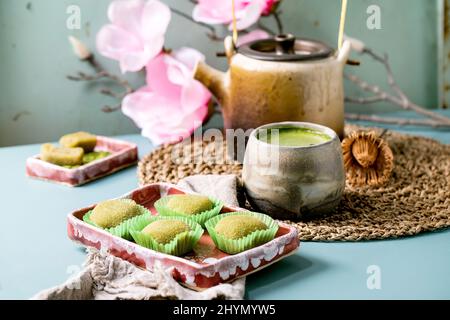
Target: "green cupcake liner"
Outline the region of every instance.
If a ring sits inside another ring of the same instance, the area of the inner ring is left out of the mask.
[[[278,223],[268,216],[260,213],[245,211],[240,212],[235,212],[219,215],[207,221],[205,225],[216,246],[221,250],[229,254],[236,254],[253,248],[273,240],[279,228]],[[240,239],[229,239],[219,234],[215,231],[215,227],[220,220],[228,216],[232,216],[233,215],[251,215],[261,220],[267,225],[268,229],[264,230],[258,230]]]
[[[204,231],[200,225],[194,221],[188,218],[177,216],[170,217],[166,216],[154,216],[145,222],[135,226],[135,228],[130,230],[131,235],[136,243],[142,246],[159,252],[177,256],[180,256],[192,250],[201,237]],[[151,223],[158,220],[178,220],[184,222],[190,227],[190,231],[178,234],[170,243],[164,244],[159,243],[150,236],[142,233],[142,230]]]
[[[104,230],[116,236],[123,238],[127,240],[133,240],[129,230],[136,228],[136,227],[148,222],[152,215],[149,210],[142,206],[137,205],[141,214],[130,219],[127,219],[117,226],[112,228],[103,228],[94,223],[90,218],[93,210],[86,213],[83,217],[83,221],[91,225]]]
[[[209,197],[210,201],[212,201],[214,205],[213,209],[208,210],[198,214],[193,215],[189,215],[179,212],[172,210],[167,207],[167,203],[173,196],[167,196],[162,198],[155,202],[154,206],[158,212],[162,216],[169,216],[174,217],[179,216],[188,218],[196,222],[204,227],[206,222],[215,216],[219,214],[223,206],[223,202]]]

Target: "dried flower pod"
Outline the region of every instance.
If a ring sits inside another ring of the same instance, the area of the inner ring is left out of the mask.
[[[390,179],[394,164],[394,159],[392,151],[387,143],[374,132],[357,131],[350,134],[342,143],[344,163],[347,174],[347,180],[351,186],[379,186],[384,184]]]

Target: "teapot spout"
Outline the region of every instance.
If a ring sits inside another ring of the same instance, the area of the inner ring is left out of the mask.
[[[199,60],[195,68],[194,74],[194,78],[203,84],[216,98],[221,104],[226,96],[227,92],[225,86],[226,77],[226,73],[223,72],[211,67],[205,63]]]

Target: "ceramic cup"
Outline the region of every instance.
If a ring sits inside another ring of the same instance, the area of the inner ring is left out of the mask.
[[[252,205],[261,212],[266,213],[277,219],[299,220],[311,218],[334,211],[340,202],[345,186],[345,176],[341,144],[337,135],[332,129],[316,124],[300,122],[281,122],[263,126],[253,131],[250,136],[245,155],[243,170],[243,179],[247,195]],[[310,146],[301,147],[283,146],[268,143],[258,139],[259,134],[268,130],[287,127],[294,127],[310,129],[326,135],[330,138],[328,141]]]

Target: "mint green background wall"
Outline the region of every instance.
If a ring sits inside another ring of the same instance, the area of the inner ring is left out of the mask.
[[[109,135],[138,132],[133,123],[120,113],[104,114],[100,108],[106,104],[115,104],[114,100],[96,93],[98,86],[75,83],[65,80],[65,76],[75,71],[88,69],[74,57],[67,41],[67,35],[76,35],[94,49],[96,31],[106,22],[106,8],[110,0],[0,0],[0,146],[38,142],[52,141],[64,133],[81,129]],[[350,0],[347,30],[348,35],[363,39],[369,46],[390,54],[394,72],[400,85],[414,101],[430,108],[438,107],[438,12],[438,0]],[[320,39],[334,46],[336,42],[340,5],[340,0],[285,0],[282,7],[286,30],[301,36]],[[207,55],[207,61],[225,70],[225,61],[215,57],[215,52],[221,49],[221,43],[212,43],[204,36],[205,30],[175,15],[166,39],[169,47],[189,46],[196,47]],[[385,84],[385,75],[380,66],[365,58],[360,68],[349,67],[349,72],[355,72],[371,82]],[[366,26],[366,8],[374,3],[382,8],[382,29],[371,31]],[[70,30],[66,29],[67,7],[74,4],[80,6],[82,13],[82,30]],[[351,111],[390,111],[393,107],[381,104],[369,107],[363,106],[350,106]],[[192,4],[187,0],[173,0],[165,2],[188,13],[192,11]],[[109,69],[119,72],[115,62],[100,59]],[[130,80],[137,86],[143,82],[139,75],[129,75]],[[353,94],[355,89],[347,84],[347,94]],[[267,19],[266,24],[273,27],[273,22]]]

